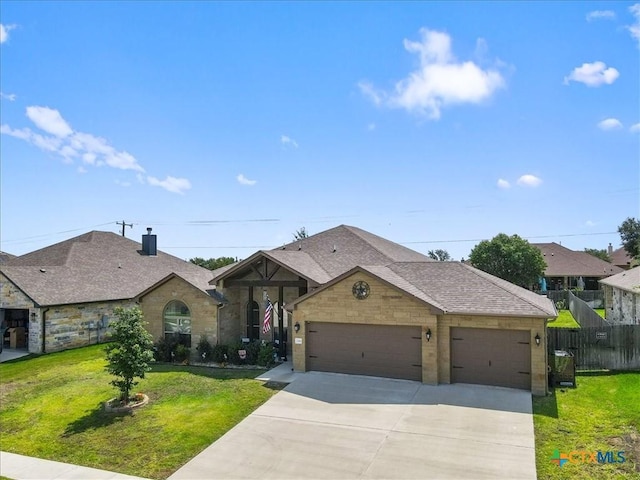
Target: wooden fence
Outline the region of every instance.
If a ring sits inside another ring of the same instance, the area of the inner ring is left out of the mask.
[[[584,301],[577,297],[570,291],[568,291],[567,296],[569,309],[574,318],[583,328],[590,327],[604,327],[610,324],[603,319]]]
[[[583,290],[581,291],[571,291],[575,296],[588,303],[591,308],[604,308],[604,290]],[[548,298],[552,300],[555,303],[563,299],[568,305],[570,291],[566,290],[549,290],[546,294]]]
[[[555,350],[562,350],[573,353],[577,369],[588,370],[598,369],[621,370],[640,370],[640,325],[611,325],[600,327],[590,327],[577,329],[559,328],[547,328],[548,348],[549,355],[553,355]]]

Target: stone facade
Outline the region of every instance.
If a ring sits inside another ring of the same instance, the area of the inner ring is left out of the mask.
[[[218,305],[215,299],[179,277],[173,277],[139,298],[140,307],[143,313],[144,320],[148,323],[147,328],[155,342],[164,337],[164,311],[168,303],[174,300],[180,301],[188,307],[191,315],[191,352],[194,359],[197,354],[196,347],[204,335],[212,345],[216,344],[219,338],[218,327]]]
[[[42,307],[37,306],[32,300],[3,275],[0,274],[0,295],[1,301],[0,315],[3,320],[6,310],[28,310],[27,348],[30,353],[49,353],[93,344],[107,340],[109,336],[108,328],[98,328],[103,318],[110,320],[114,318],[114,311],[116,307],[130,308],[136,305],[135,301],[128,300],[108,302],[97,302],[69,305]]]
[[[472,316],[438,315],[432,313],[429,306],[372,276],[358,272],[325,289],[295,305],[292,321],[300,323],[301,329],[294,334],[293,357],[294,370],[306,371],[306,353],[305,322],[322,322],[391,325],[420,326],[422,334],[422,381],[427,384],[450,383],[451,374],[450,343],[450,327],[473,327],[477,328],[526,330],[530,332],[532,380],[531,390],[534,395],[545,395],[547,390],[546,319]],[[352,293],[352,285],[359,280],[365,280],[370,286],[370,294],[366,300],[356,300]],[[429,328],[432,332],[432,338],[427,342],[425,333]],[[535,343],[535,335],[540,335],[541,343],[538,347]]]
[[[636,325],[640,324],[640,292],[634,293],[607,285],[603,285],[605,293],[605,308],[606,320],[613,324],[619,324]]]

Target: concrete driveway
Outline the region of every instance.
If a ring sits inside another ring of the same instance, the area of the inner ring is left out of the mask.
[[[536,479],[535,454],[531,395],[525,391],[462,384],[430,386],[408,381],[314,372],[302,375],[170,477],[171,480],[183,479],[242,478],[269,479],[366,479],[370,478],[443,479]]]

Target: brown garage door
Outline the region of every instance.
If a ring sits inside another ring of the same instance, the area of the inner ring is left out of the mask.
[[[473,328],[465,328],[453,327],[451,331],[451,382],[492,385],[531,390],[531,364],[530,335],[529,331],[515,330],[500,330]]]
[[[421,327],[391,326],[313,322],[307,324],[306,369],[310,370],[375,376],[422,381],[421,357]]]

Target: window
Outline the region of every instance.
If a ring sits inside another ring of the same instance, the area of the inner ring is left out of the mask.
[[[173,338],[180,344],[191,347],[191,317],[189,308],[182,302],[178,301],[171,301],[165,308],[163,316],[164,318],[164,324],[165,338],[168,339]]]
[[[260,309],[258,303],[254,301],[249,301],[247,304],[247,310],[246,314],[247,322],[247,329],[246,336],[251,340],[256,340],[260,338]]]

